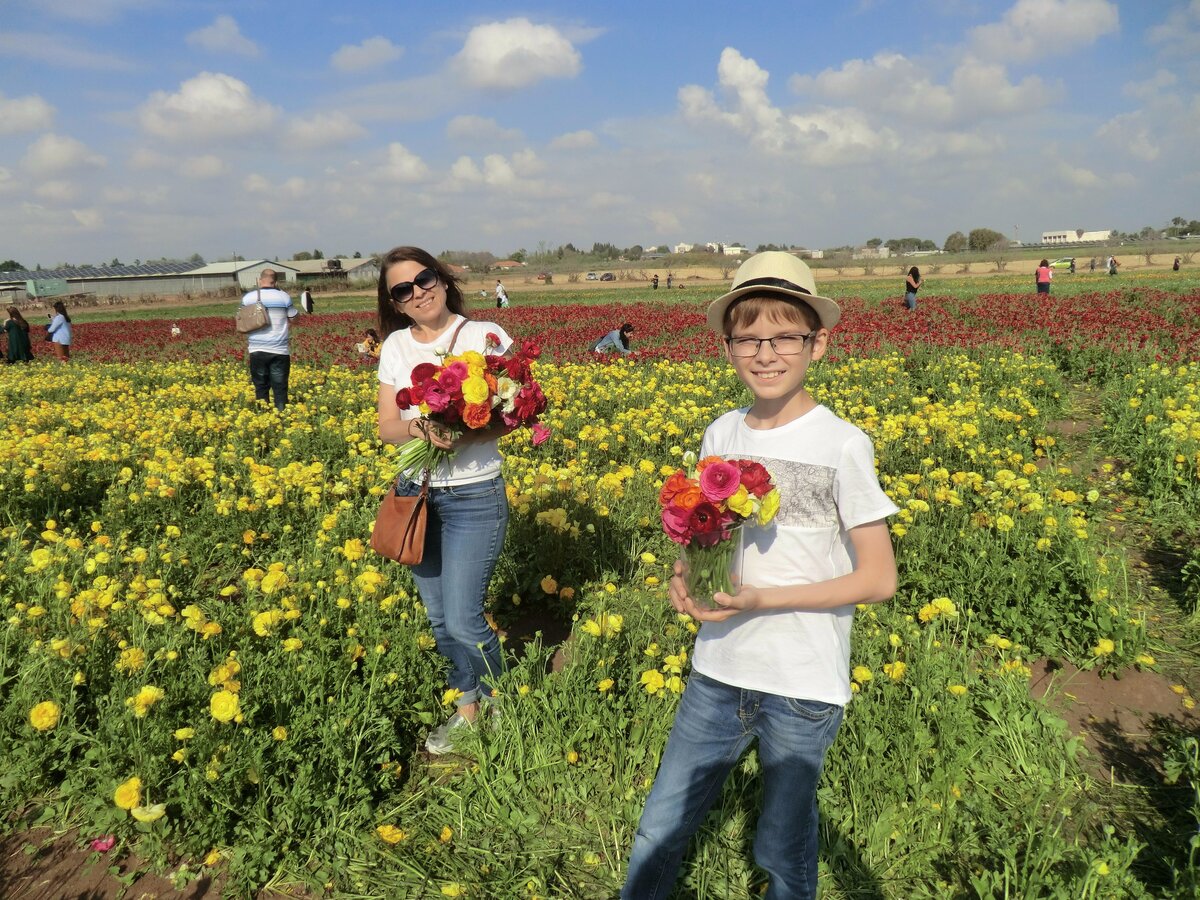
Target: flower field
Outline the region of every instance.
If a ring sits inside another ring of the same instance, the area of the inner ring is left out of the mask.
[[[490,596],[511,657],[501,716],[473,734],[465,755],[433,759],[418,750],[428,729],[447,715],[438,654],[409,574],[366,548],[375,508],[396,464],[375,436],[375,369],[352,349],[371,314],[354,311],[298,319],[289,405],[282,414],[255,406],[229,318],[186,319],[183,339],[171,341],[169,320],[79,324],[73,364],[9,367],[0,386],[10,416],[0,443],[0,609],[0,792],[9,828],[51,822],[188,871],[220,870],[233,896],[282,880],[303,883],[314,897],[612,897],[687,674],[695,623],[671,611],[663,585],[676,552],[658,521],[658,491],[713,418],[747,398],[704,326],[699,298],[676,304],[522,306],[480,313],[545,347],[536,369],[553,438],[535,447],[520,433],[501,442],[513,516]],[[1028,688],[1032,662],[1047,657],[1113,675],[1139,668],[1175,677],[1180,710],[1191,710],[1200,574],[1200,363],[1200,292],[1134,286],[1035,300],[1032,294],[921,297],[920,315],[850,297],[830,352],[809,377],[814,396],[873,437],[883,487],[902,509],[892,522],[901,584],[895,599],[856,616],[852,700],[822,783],[822,887],[826,897],[1192,897],[1197,889],[1197,735],[1164,735],[1175,778],[1159,808],[1089,775],[1081,742]],[[763,881],[750,864],[758,786],[753,753],[738,768],[685,863],[685,888],[697,897],[758,897]],[[1130,520],[1183,561],[1177,592],[1167,598],[1131,574]],[[638,326],[633,358],[607,361],[586,351],[595,337],[627,319]],[[571,630],[559,666],[529,622]],[[1097,418],[1088,436],[1058,428],[1084,404]]]

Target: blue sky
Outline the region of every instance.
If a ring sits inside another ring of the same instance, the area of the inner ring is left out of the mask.
[[[200,0],[25,0],[4,4],[0,48],[0,254],[29,266],[200,255],[286,258],[303,249],[368,254],[399,244],[495,252],[608,242],[622,246],[712,241],[830,246],[910,235],[942,242],[951,231],[986,226],[1027,241],[1059,228],[1134,230],[1200,215],[1200,0],[942,0],[756,3],[750,13],[725,3],[430,3],[204,2]]]

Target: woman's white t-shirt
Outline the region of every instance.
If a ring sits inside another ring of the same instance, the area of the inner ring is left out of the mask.
[[[801,417],[777,428],[760,430],[747,427],[745,407],[721,416],[705,431],[700,455],[755,460],[769,470],[782,502],[775,520],[765,528],[746,526],[742,582],[760,587],[819,583],[850,573],[856,564],[849,529],[893,515],[898,509],[878,484],[872,443],[864,432],[819,405]],[[854,605],[827,610],[776,610],[744,612],[721,622],[704,622],[695,645],[693,669],[733,687],[842,705],[850,700],[849,674],[850,636]]]
[[[380,351],[378,377],[381,384],[392,385],[396,390],[411,386],[411,373],[416,366],[425,363],[440,365],[456,329],[465,317],[455,316],[447,329],[432,342],[424,343],[415,340],[408,328],[391,333],[385,340]],[[441,487],[469,484],[489,480],[500,473],[502,460],[496,440],[465,445],[452,456],[448,464],[439,468],[431,476],[430,485]],[[487,352],[498,355],[506,352],[513,342],[511,337],[495,323],[466,320],[454,343],[453,355],[468,351]],[[421,416],[416,406],[400,411],[401,419],[408,420]],[[499,340],[491,341],[492,347],[488,351],[488,334]]]

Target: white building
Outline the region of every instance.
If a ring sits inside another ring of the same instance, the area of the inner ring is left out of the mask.
[[[1071,230],[1048,231],[1042,233],[1042,244],[1051,245],[1099,242],[1110,240],[1116,232],[1112,230],[1094,231],[1086,231],[1081,229]]]
[[[687,243],[678,243],[672,248],[672,252],[676,254],[682,254],[690,252],[694,249],[695,245]]]

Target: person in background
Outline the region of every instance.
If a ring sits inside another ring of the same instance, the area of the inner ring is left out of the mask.
[[[1111,255],[1108,260],[1108,274],[1111,276],[1115,276],[1121,264],[1116,258],[1115,255]]]
[[[652,278],[652,286],[653,290],[657,290],[659,287],[659,277],[656,273]]]
[[[919,270],[917,266],[911,266],[906,277],[905,286],[904,305],[909,310],[915,310],[917,307],[917,293],[923,283]]]
[[[494,701],[494,689],[506,666],[500,644],[483,613],[489,584],[503,547],[510,514],[496,429],[468,430],[456,437],[422,415],[417,407],[401,410],[396,403],[397,391],[411,387],[414,368],[440,364],[446,352],[507,354],[513,340],[498,324],[469,318],[460,285],[447,265],[420,247],[402,246],[390,250],[381,260],[378,287],[378,319],[384,338],[379,360],[377,410],[379,439],[397,445],[418,437],[455,453],[430,474],[427,523],[422,561],[410,569],[432,627],[437,651],[449,662],[448,685],[456,693],[455,712],[427,736],[425,749],[435,756],[453,751],[455,738],[474,726],[482,702]],[[401,476],[394,488],[398,496],[417,496],[421,485]]]
[[[1069,273],[1073,275],[1076,271],[1076,263],[1074,258],[1071,258],[1069,264]]]
[[[54,314],[48,314],[51,320],[47,327],[48,338],[52,343],[56,358],[60,362],[65,362],[69,360],[72,337],[71,319],[62,300],[54,302],[53,306]]]
[[[314,310],[314,306],[311,292],[307,287],[301,292],[300,299],[301,308],[305,314],[312,314]]]
[[[619,329],[612,330],[595,343],[591,348],[594,352],[603,353],[614,351],[627,355],[631,353],[630,337],[635,331],[634,326],[627,322],[621,325]]]
[[[497,278],[495,289],[496,309],[506,308],[510,305],[507,293],[501,281]]]
[[[375,357],[379,357],[381,342],[379,336],[375,328],[367,328],[364,334],[363,340],[357,346],[358,352],[362,355]]]
[[[6,361],[10,364],[17,362],[32,362],[34,358],[29,333],[30,325],[16,306],[8,306],[7,311],[8,316],[3,326],[7,339]]]
[[[1177,256],[1174,258],[1173,267],[1172,265],[1173,271],[1179,272],[1181,265],[1181,257]]]
[[[290,373],[290,320],[299,314],[299,309],[293,305],[289,295],[276,287],[277,271],[266,267],[260,274],[257,288],[243,295],[242,306],[251,305],[260,300],[268,312],[269,324],[247,334],[250,379],[254,387],[256,400],[266,402],[273,396],[276,409],[282,412],[288,401],[288,388]]]
[[[666,283],[666,287],[668,290],[671,289],[673,281],[673,273],[668,272]]]
[[[182,331],[179,325],[175,322],[172,322],[170,329],[170,334],[172,338],[177,338],[182,335]]]
[[[1049,264],[1048,259],[1042,259],[1036,270],[1035,276],[1036,288],[1038,294],[1050,294],[1050,285],[1053,275],[1053,271]]]
[[[1094,272],[1096,268],[1097,262],[1095,257],[1091,257],[1089,264],[1089,271]]]

